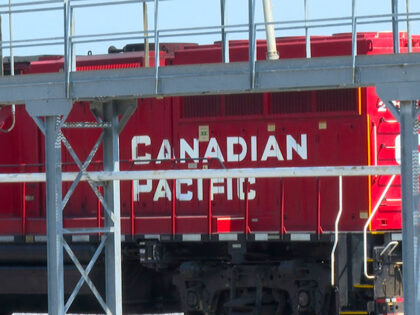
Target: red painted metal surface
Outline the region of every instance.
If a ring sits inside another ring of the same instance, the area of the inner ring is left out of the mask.
[[[374,88],[357,89],[234,95],[179,97],[159,99],[139,99],[138,108],[120,136],[121,170],[186,169],[354,165],[388,165],[397,163],[399,126],[377,97]],[[288,233],[295,231],[306,231],[319,234],[333,230],[338,208],[338,178],[270,179],[241,178],[212,180],[141,180],[121,183],[121,200],[122,232],[126,234],[239,233],[267,232]],[[0,185],[0,235],[45,234],[45,184]],[[0,134],[0,144],[3,149],[0,158],[1,172],[44,172],[44,138],[21,106],[17,108],[17,127],[9,134]],[[366,219],[388,180],[387,176],[343,178],[344,210],[339,230],[350,231],[361,231]],[[64,226],[69,227],[93,227],[102,225],[101,205],[87,183],[81,183],[64,210]],[[161,55],[162,65],[173,65],[220,62],[221,54],[220,44],[202,46],[184,45]],[[401,228],[400,184],[398,178],[388,193],[372,223],[372,230],[393,230]],[[143,52],[116,54],[78,58],[77,71],[108,69],[143,66]],[[313,57],[349,55],[351,51],[351,36],[347,34],[312,37],[312,53]],[[388,34],[364,33],[358,35],[358,54],[371,54],[392,52],[392,37]],[[83,162],[101,132],[97,130],[66,130],[62,131]],[[304,38],[295,37],[277,40],[281,58],[297,58],[305,56]],[[21,69],[26,73],[58,72],[62,66],[62,57],[53,57],[30,63]],[[94,121],[87,102],[75,104],[68,121]],[[245,61],[248,57],[247,41],[233,41],[230,45],[231,61]],[[78,171],[77,167],[68,152],[63,149],[63,171]],[[102,170],[102,149],[100,147],[88,170]],[[259,60],[265,58],[265,43],[259,40],[257,52]],[[402,52],[406,49],[407,39],[403,33],[401,38]],[[420,37],[414,37],[415,49],[419,50]],[[63,188],[64,193],[69,189],[70,183],[64,183]]]

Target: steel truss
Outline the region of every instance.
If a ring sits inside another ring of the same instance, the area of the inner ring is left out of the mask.
[[[94,104],[95,108],[94,114],[99,110],[100,114],[95,116],[97,123],[65,123],[72,106],[72,102],[68,100],[61,100],[55,111],[47,110],[40,102],[27,103],[28,111],[45,136],[47,199],[47,237],[48,269],[48,305],[49,313],[60,315],[67,312],[82,286],[85,282],[96,298],[105,313],[118,315],[122,314],[121,260],[120,199],[119,180],[97,181],[91,179],[87,171],[89,165],[101,144],[103,144],[104,171],[113,172],[119,172],[119,135],[136,107],[138,101],[113,101]],[[96,228],[80,228],[64,229],[62,212],[83,175],[87,181],[104,208],[104,227]],[[99,128],[103,130],[85,161],[82,162],[61,130],[63,128]],[[100,243],[87,266],[83,267],[65,239],[63,235],[86,234],[98,234],[102,234]],[[62,184],[61,153],[62,143],[68,151],[80,170],[77,174],[71,186],[63,199],[62,192]],[[82,276],[65,304],[64,296],[64,275],[63,254],[65,250]],[[105,251],[105,269],[106,299],[103,298],[89,277],[90,272],[103,251]],[[104,189],[103,196],[99,189],[102,185]],[[122,115],[121,121],[118,115]],[[45,120],[40,119],[44,116]]]
[[[221,32],[224,64],[160,67],[159,59],[159,34],[164,32],[158,29],[158,0],[154,0],[155,25],[150,37],[142,33],[144,39],[154,38],[157,58],[154,68],[75,72],[73,46],[84,39],[74,35],[73,10],[76,6],[65,0],[64,7],[65,33],[59,44],[64,43],[65,73],[60,73],[0,78],[0,101],[4,104],[26,104],[27,110],[45,135],[47,196],[48,282],[49,314],[64,314],[70,306],[82,284],[86,282],[107,314],[121,314],[121,277],[119,181],[123,173],[119,172],[118,135],[135,107],[135,99],[141,97],[258,92],[342,88],[376,86],[378,94],[401,123],[401,159],[403,222],[403,245],[405,314],[410,315],[420,314],[420,267],[418,255],[420,251],[419,202],[418,108],[416,100],[420,99],[420,54],[399,54],[399,33],[398,28],[402,15],[398,13],[398,0],[391,0],[394,47],[395,55],[357,56],[357,29],[356,0],[352,0],[352,13],[350,25],[352,30],[352,56],[294,60],[256,61],[256,33],[259,26],[255,21],[255,0],[248,0],[249,62],[229,63],[228,30],[226,8],[226,0],[221,0]],[[98,229],[63,229],[62,210],[80,180],[87,180],[105,208],[105,227]],[[85,162],[81,162],[60,130],[64,128],[102,128],[103,132]],[[86,234],[102,233],[103,237],[89,264],[84,268],[63,238],[63,234]],[[115,101],[95,104],[100,113],[97,123],[65,124],[66,118],[71,109],[73,100],[111,99]],[[64,299],[63,251],[68,253],[82,275],[66,305]],[[80,169],[80,173],[70,176],[73,183],[63,200],[62,191],[61,148],[63,143]],[[104,249],[106,258],[106,299],[102,298],[89,278],[89,272]],[[86,172],[89,162],[102,142],[104,147],[104,172],[95,177]],[[302,24],[305,31],[307,57],[311,57],[309,32],[311,24],[305,4],[305,19]],[[407,30],[410,39],[410,23],[415,17],[409,10],[409,0],[406,0]],[[392,100],[401,100],[400,108],[390,105]],[[12,48],[14,42],[2,42],[3,48]],[[104,196],[99,191],[98,186],[104,186]],[[55,9],[63,11],[61,4]],[[122,102],[122,98],[134,100]],[[161,176],[176,176],[167,173]],[[297,176],[297,171],[289,175]],[[408,50],[412,49],[410,40]],[[146,174],[125,175],[142,176]],[[118,114],[123,114],[119,121]]]

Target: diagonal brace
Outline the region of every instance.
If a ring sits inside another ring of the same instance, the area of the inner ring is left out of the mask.
[[[87,276],[88,276],[104,248],[105,247],[105,243],[108,237],[106,234],[102,239],[101,242],[95,252],[88,265],[85,270]],[[65,312],[67,312],[76,297],[82,286],[85,281],[84,277],[82,276],[76,285],[74,289],[65,306]]]
[[[82,277],[91,290],[92,292],[95,296],[103,309],[107,315],[111,315],[112,313],[110,309],[108,307],[98,291],[81,264],[68,244],[63,237],[62,242],[63,240],[63,246],[66,251],[73,262],[79,271],[82,276]]]

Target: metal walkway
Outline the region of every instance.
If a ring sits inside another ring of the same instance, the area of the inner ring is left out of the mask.
[[[221,0],[221,24],[215,27],[195,29],[159,30],[159,0],[128,0],[96,2],[88,0],[59,1],[53,0],[33,3],[21,4],[0,5],[3,14],[15,14],[37,11],[56,11],[62,16],[64,23],[64,37],[1,42],[2,49],[10,49],[13,64],[13,47],[31,47],[47,43],[63,45],[64,71],[60,73],[1,77],[0,82],[0,104],[24,104],[32,117],[46,136],[46,155],[49,310],[50,314],[64,314],[70,306],[82,284],[86,282],[107,314],[122,314],[121,301],[121,269],[119,183],[119,154],[118,136],[136,107],[135,98],[186,95],[219,94],[298,90],[346,88],[364,86],[376,86],[378,94],[401,123],[403,220],[403,241],[405,313],[409,315],[420,314],[420,302],[417,260],[413,253],[417,252],[419,231],[418,220],[419,193],[418,180],[418,110],[416,100],[420,100],[420,54],[399,54],[399,25],[405,23],[409,39],[411,22],[420,20],[420,13],[412,13],[406,0],[406,12],[398,14],[398,0],[390,0],[392,15],[356,16],[356,1],[352,0],[352,11],[349,17],[312,20],[308,19],[308,0],[304,0],[305,20],[292,22],[292,27],[283,21],[270,23],[278,30],[293,29],[306,31],[306,58],[272,61],[256,61],[256,39],[258,33],[264,31],[265,23],[255,23],[255,0],[247,0],[248,23],[244,25],[229,25],[226,21],[226,0]],[[88,42],[121,39],[153,40],[159,56],[159,42],[177,33],[181,35],[196,34],[220,34],[222,41],[222,64],[160,67],[158,56],[154,68],[145,68],[75,72],[75,45]],[[154,2],[154,30],[110,34],[78,35],[74,32],[74,10],[104,5],[117,5],[127,3],[142,3],[146,9],[145,2]],[[80,161],[61,132],[74,101],[90,100],[98,103],[103,113],[102,117],[97,116],[97,127],[104,129],[86,161]],[[83,179],[88,181],[105,208],[106,224],[103,229],[89,229],[64,230],[62,224],[62,210],[78,182]],[[351,30],[353,40],[351,56],[345,57],[311,58],[310,28],[348,26]],[[357,29],[360,24],[385,22],[392,24],[394,39],[394,55],[357,56]],[[105,235],[89,265],[83,268],[64,239],[63,234],[89,234],[101,232]],[[229,63],[227,35],[234,32],[246,32],[250,45],[248,62]],[[61,147],[63,143],[80,167],[80,173],[73,175],[74,184],[66,196],[62,199]],[[63,250],[67,251],[81,274],[81,279],[67,303],[64,302]],[[103,249],[106,256],[106,299],[102,298],[89,278],[89,273]],[[85,170],[102,141],[104,146],[104,173],[90,176]],[[395,100],[401,101],[399,108],[391,104]],[[328,174],[340,175],[340,170],[335,169]],[[356,168],[348,174],[356,175],[360,169]],[[104,195],[99,191],[98,186],[104,186]],[[126,178],[135,178],[143,174],[134,174]],[[213,176],[203,171],[202,177]],[[294,174],[301,177],[300,171],[296,170]],[[9,39],[13,39],[11,27]],[[367,172],[374,175],[375,169]],[[411,41],[407,51],[411,52]]]

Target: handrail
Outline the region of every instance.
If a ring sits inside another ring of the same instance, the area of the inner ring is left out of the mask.
[[[342,186],[342,176],[339,176],[339,209],[335,222],[335,235],[334,244],[331,253],[331,285],[334,286],[335,284],[335,254],[336,248],[338,244],[339,232],[339,226],[338,228],[339,223],[343,210]]]
[[[376,277],[368,274],[367,261],[367,230],[372,220],[379,208],[381,203],[385,197],[394,180],[396,176],[397,175],[392,175],[385,188],[372,211],[371,214],[365,224],[363,230],[363,250],[364,254],[363,258],[364,274],[366,278],[370,279],[374,279]]]
[[[390,256],[399,244],[399,242],[397,241],[392,241],[388,243],[382,251],[381,250],[380,256],[383,256],[388,250],[391,246],[393,247],[389,250],[388,256],[389,254]]]
[[[73,48],[75,44],[122,40],[154,38],[156,48],[155,77],[155,94],[159,95],[159,82],[160,78],[159,69],[159,48],[158,44],[162,38],[169,38],[175,36],[202,36],[208,34],[216,35],[222,32],[226,35],[230,33],[248,33],[250,51],[249,55],[251,90],[255,85],[256,49],[257,32],[263,32],[266,25],[273,25],[276,31],[289,30],[303,30],[305,34],[306,57],[311,58],[310,49],[311,43],[308,30],[323,27],[331,27],[335,25],[351,26],[352,40],[352,53],[353,81],[356,81],[357,30],[357,25],[374,24],[392,22],[393,30],[397,30],[396,23],[407,22],[408,46],[408,52],[412,51],[410,22],[420,20],[420,12],[411,12],[407,0],[406,12],[399,13],[395,10],[390,14],[364,15],[356,16],[356,0],[352,0],[352,11],[350,16],[309,19],[308,10],[308,0],[304,0],[304,19],[287,21],[275,21],[268,23],[260,23],[255,21],[255,0],[248,0],[249,16],[248,24],[227,25],[224,18],[220,25],[166,29],[158,29],[159,18],[158,13],[159,2],[164,0],[115,0],[94,2],[87,0],[65,0],[63,14],[65,28],[63,37],[57,37],[33,39],[25,39],[17,41],[2,41],[2,48],[23,48],[64,45],[67,96],[70,97],[71,77],[69,73],[75,71],[72,66]],[[143,31],[121,32],[102,34],[80,35],[72,34],[69,22],[75,9],[81,10],[90,7],[97,7],[114,5],[141,4],[146,1],[155,3],[155,22],[154,30],[150,30],[150,36],[146,36]],[[1,13],[6,14],[33,13],[43,11],[62,10],[61,1],[45,1],[39,0],[25,3],[14,3],[7,5],[0,5]],[[396,43],[397,34],[393,38]]]
[[[266,178],[321,177],[350,176],[387,175],[400,174],[400,166],[335,166],[333,167],[282,167],[260,168],[242,168],[220,169],[196,170],[171,170],[173,169],[160,170],[126,171],[112,172],[103,171],[95,172],[85,172],[80,178],[81,181],[107,181],[118,180],[123,181],[141,179],[183,179],[188,178],[192,179],[227,178],[247,178],[245,177]],[[0,176],[0,183],[35,182],[45,182],[46,178],[45,173],[2,173]],[[62,172],[62,182],[70,181],[74,181],[79,174],[78,172]]]

